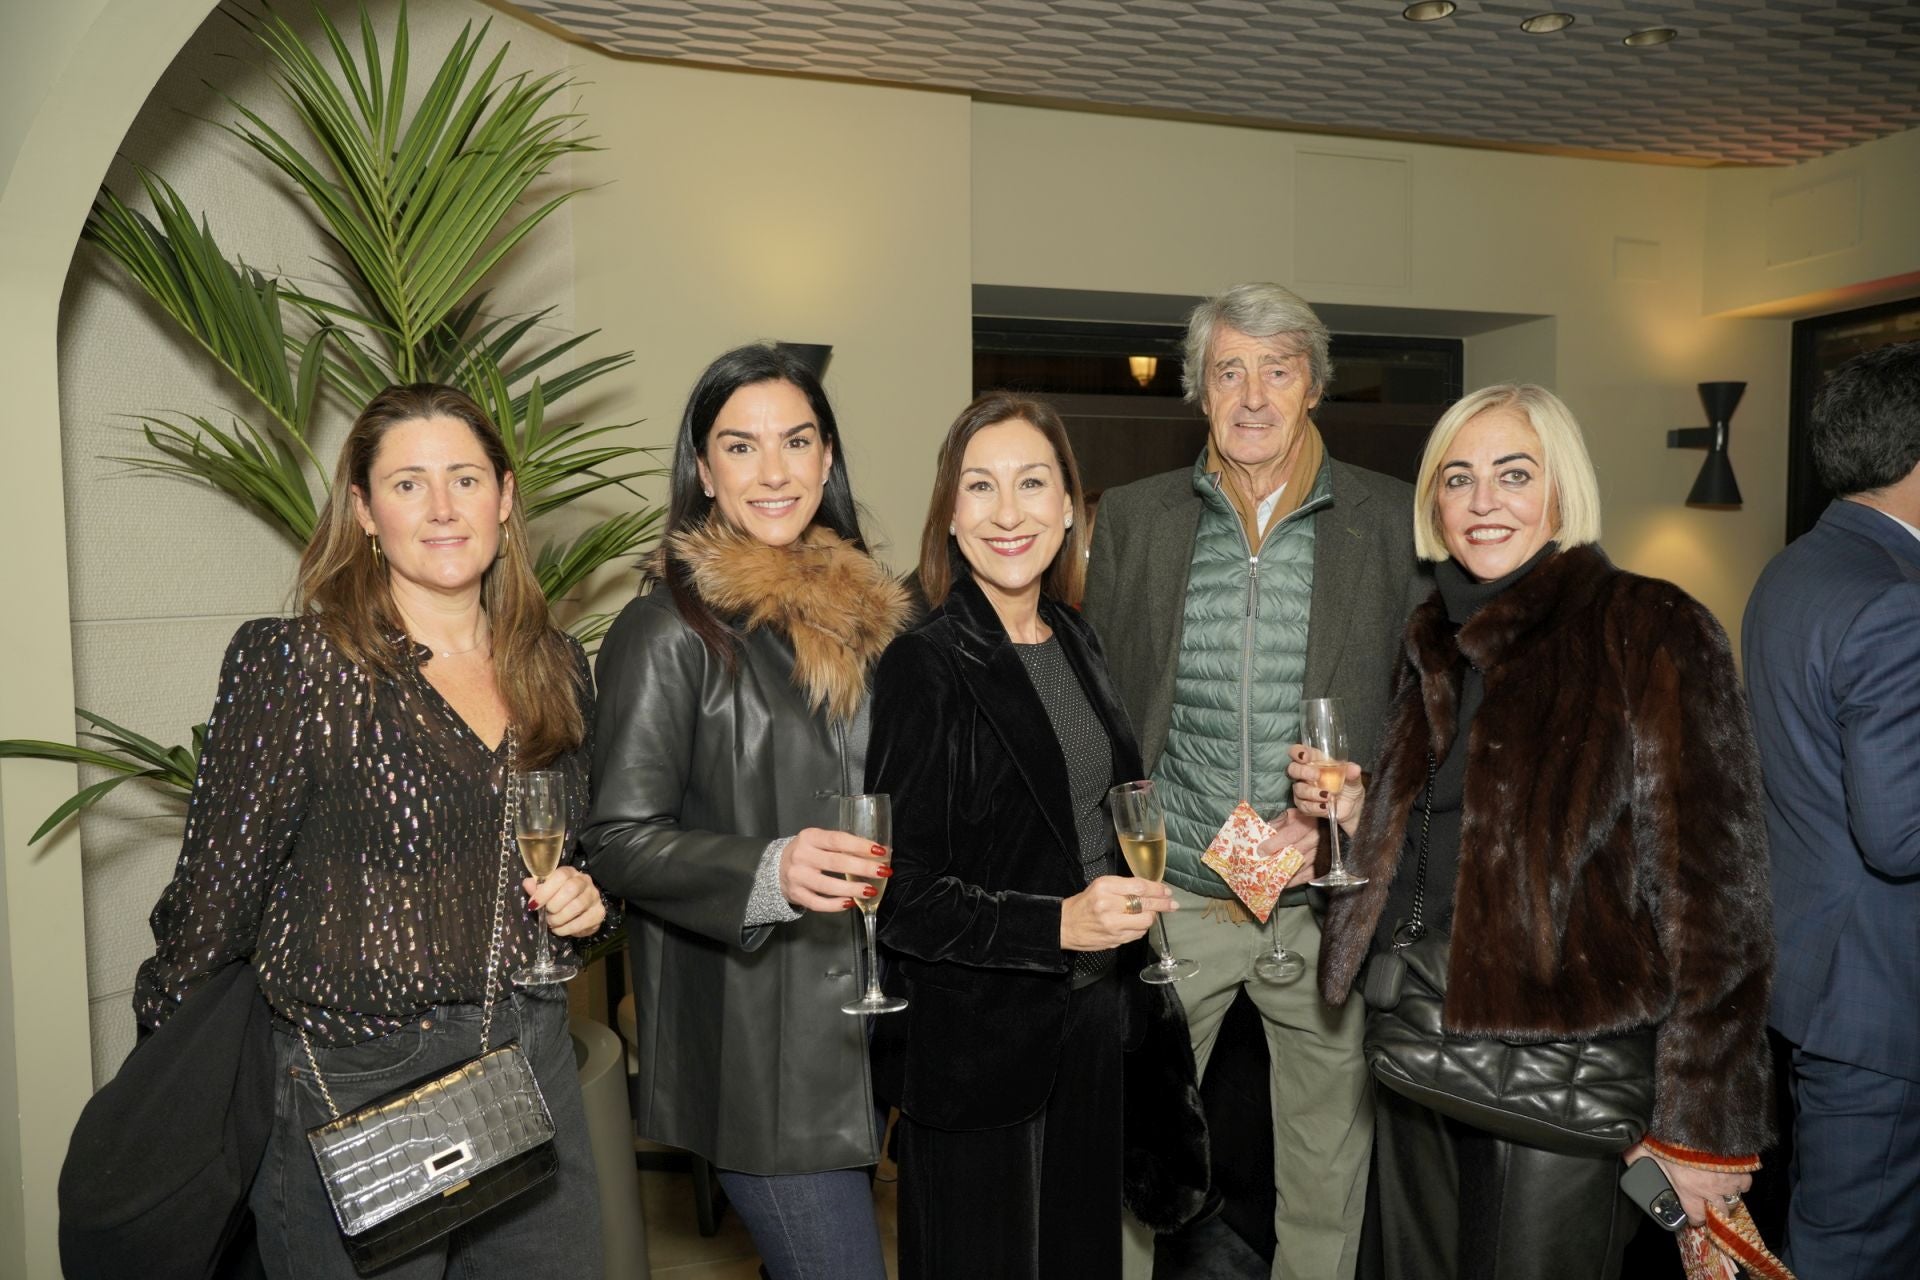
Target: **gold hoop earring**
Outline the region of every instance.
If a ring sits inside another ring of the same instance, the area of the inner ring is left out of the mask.
[[[367,536],[373,559],[378,566],[383,560],[383,554],[376,534],[370,533]]]
[[[501,542],[496,554],[496,560],[504,559],[510,544],[511,533],[510,526],[504,521],[500,525],[501,535]]]

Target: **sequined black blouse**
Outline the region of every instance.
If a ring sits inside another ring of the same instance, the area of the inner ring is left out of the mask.
[[[372,679],[335,649],[312,618],[254,620],[240,627],[226,653],[175,874],[150,916],[158,952],[139,969],[133,1004],[142,1025],[159,1026],[198,980],[230,961],[251,955],[261,989],[279,1015],[301,1020],[321,1043],[346,1044],[388,1034],[432,1004],[481,1002],[500,860],[507,748],[488,749],[418,669],[431,653],[421,646],[399,680]],[[538,917],[527,912],[516,851],[505,904],[506,971],[532,956]],[[570,837],[585,825],[590,747],[589,742],[549,764],[568,775]],[[583,711],[591,725],[591,686],[584,654],[574,645]],[[572,840],[566,861],[580,865]]]

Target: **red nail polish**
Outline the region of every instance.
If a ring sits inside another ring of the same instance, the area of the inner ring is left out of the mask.
[[[878,896],[879,890],[877,887],[869,885],[861,891],[861,896],[867,898],[872,898]]]
[[[528,905],[528,910],[532,912],[540,910],[540,904],[536,901],[530,901]]]
[[[852,898],[844,899],[844,906],[847,908],[852,908],[856,906],[856,904]]]
[[[888,851],[883,847],[876,844],[871,846],[870,851],[871,855],[877,857],[885,857]]]
[[[878,877],[885,878],[889,878],[893,876],[894,872],[891,866],[883,866],[876,869],[875,873]]]

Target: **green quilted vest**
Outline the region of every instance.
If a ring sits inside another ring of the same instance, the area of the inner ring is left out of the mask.
[[[1266,817],[1290,803],[1291,785],[1286,770],[1288,748],[1297,740],[1307,644],[1314,551],[1314,513],[1331,502],[1330,466],[1323,462],[1307,502],[1267,528],[1257,555],[1248,548],[1245,530],[1215,477],[1205,473],[1205,454],[1194,468],[1193,483],[1204,504],[1192,555],[1168,737],[1153,774],[1167,813],[1168,845],[1167,881],[1204,897],[1232,897],[1227,885],[1199,859],[1236,804],[1245,797]]]

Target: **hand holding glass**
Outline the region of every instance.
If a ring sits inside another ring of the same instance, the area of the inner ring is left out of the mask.
[[[848,875],[845,879],[864,888],[871,886],[871,896],[857,892],[853,898],[864,924],[867,983],[864,995],[841,1006],[841,1012],[849,1014],[889,1013],[906,1009],[909,1003],[903,998],[886,995],[880,984],[877,965],[876,913],[887,883],[885,876],[867,878]],[[891,852],[890,800],[886,794],[842,796],[838,798],[838,828]]]
[[[1122,851],[1131,871],[1137,878],[1158,882],[1164,879],[1166,859],[1165,814],[1151,781],[1137,781],[1114,787],[1108,793],[1111,816]],[[1149,984],[1165,984],[1179,981],[1198,972],[1198,962],[1173,957],[1166,941],[1164,919],[1159,919],[1160,939],[1157,947],[1161,960],[1142,969],[1140,977]]]
[[[1308,883],[1326,888],[1346,888],[1367,884],[1367,878],[1348,872],[1343,859],[1338,816],[1338,800],[1345,786],[1348,752],[1346,731],[1338,699],[1323,698],[1303,700],[1301,712],[1302,738],[1320,772],[1319,789],[1329,793],[1328,818],[1329,833],[1332,843],[1329,873]]]
[[[567,803],[564,775],[557,771],[535,771],[513,775],[511,783],[516,792],[515,840],[527,870],[540,886],[557,869],[566,843]],[[580,973],[579,966],[571,961],[555,962],[545,904],[539,910],[535,964],[517,969],[511,977],[518,986],[537,986],[569,981]]]

